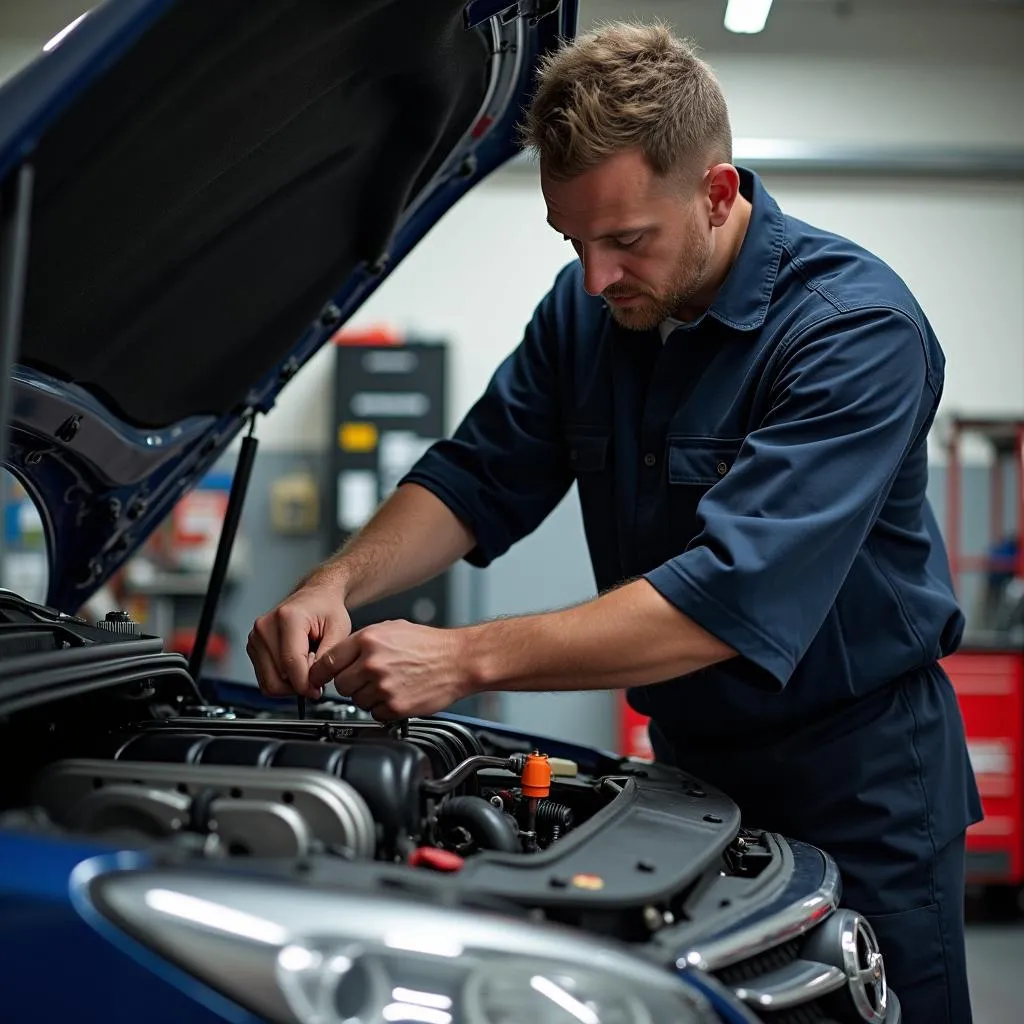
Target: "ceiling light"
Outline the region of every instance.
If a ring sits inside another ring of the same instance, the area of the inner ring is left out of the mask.
[[[732,32],[746,34],[759,33],[764,29],[773,0],[728,0],[724,21],[725,28]]]
[[[86,11],[61,30],[44,44],[42,48],[45,52],[49,52],[56,48],[86,17],[90,12]]]

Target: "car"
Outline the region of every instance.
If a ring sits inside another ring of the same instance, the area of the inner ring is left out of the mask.
[[[746,826],[730,797],[682,770],[450,713],[383,725],[339,698],[303,707],[263,696],[251,681],[210,678],[201,666],[255,452],[254,425],[292,378],[460,197],[517,152],[514,130],[540,58],[576,30],[576,0],[105,0],[0,89],[0,453],[41,510],[50,570],[45,601],[0,591],[0,985],[4,1020],[41,1024],[69,1020],[342,1022],[676,1024],[901,1021],[870,923],[842,903],[841,877],[826,851]],[[193,657],[170,652],[120,608],[89,619],[80,611],[240,434],[245,434]]]

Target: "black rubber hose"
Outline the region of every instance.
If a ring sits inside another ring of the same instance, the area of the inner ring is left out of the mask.
[[[472,837],[479,848],[506,852],[520,852],[519,838],[510,826],[504,813],[481,796],[454,796],[444,802],[438,812],[438,824],[445,827],[463,827]]]
[[[574,821],[573,811],[566,805],[550,800],[541,800],[538,806],[537,817],[538,830],[541,826],[549,828],[555,827],[559,828],[564,832],[572,828]]]

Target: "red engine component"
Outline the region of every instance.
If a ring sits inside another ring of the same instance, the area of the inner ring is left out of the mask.
[[[430,847],[418,847],[410,853],[408,860],[409,866],[429,868],[436,871],[449,873],[459,871],[464,865],[464,859],[456,853],[438,848]]]

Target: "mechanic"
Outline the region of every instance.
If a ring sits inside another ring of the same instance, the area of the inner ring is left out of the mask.
[[[265,693],[319,696],[328,682],[381,720],[429,714],[480,691],[626,689],[632,706],[649,717],[656,756],[720,787],[739,803],[745,822],[815,844],[833,854],[844,876],[844,903],[870,917],[908,1024],[967,1024],[971,1019],[963,930],[965,829],[982,815],[955,694],[938,661],[957,647],[963,629],[938,528],[927,501],[927,437],[943,387],[944,355],[921,309],[895,272],[852,242],[784,215],[756,175],[733,165],[729,114],[714,74],[666,28],[619,23],[577,40],[547,60],[522,128],[524,143],[538,156],[549,225],[570,243],[578,257],[560,273],[514,349],[454,434],[430,449],[360,533],[253,626],[247,649]],[[599,597],[578,607],[449,630],[389,621],[352,633],[348,610],[425,581],[461,558],[483,567],[539,525],[576,481]]]

